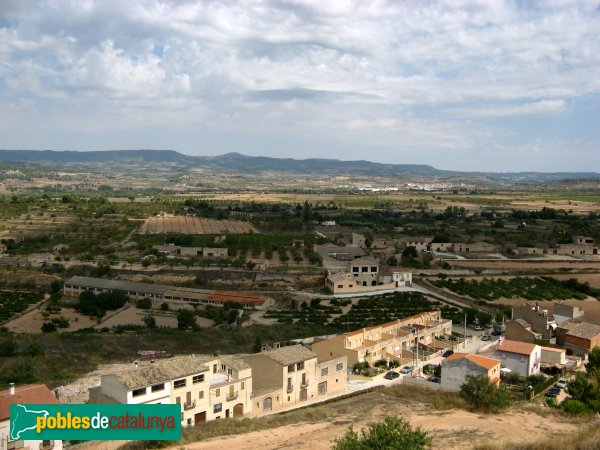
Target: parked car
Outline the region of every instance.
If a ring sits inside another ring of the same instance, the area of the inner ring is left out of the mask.
[[[494,336],[500,336],[504,333],[503,332],[499,330],[495,330],[491,332],[491,335]]]
[[[398,378],[399,378],[400,374],[398,372],[394,371],[388,371],[384,376],[384,378],[388,380],[392,380]]]
[[[560,392],[560,389],[555,387],[554,387],[544,394],[548,397],[553,398],[557,397]]]
[[[450,355],[454,354],[454,351],[450,349],[446,349],[448,350],[443,351],[442,356],[446,358],[447,357],[452,356]]]
[[[555,385],[556,388],[561,389],[565,389],[567,386],[567,380],[565,379],[560,379]]]
[[[474,325],[473,328],[475,331],[481,331],[482,329],[483,328],[479,325]]]
[[[411,373],[414,369],[414,366],[410,365],[408,365],[404,367],[400,370],[401,375],[402,374],[407,374]]]
[[[435,375],[432,375],[428,380],[431,382],[439,383],[441,380],[439,379],[441,378]]]
[[[482,341],[490,341],[492,340],[492,336],[490,335],[482,335],[481,338]]]

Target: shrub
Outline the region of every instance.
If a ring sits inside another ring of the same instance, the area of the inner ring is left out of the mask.
[[[46,322],[41,326],[41,330],[43,333],[56,332],[57,330],[57,328],[55,324],[51,322]]]
[[[0,342],[0,357],[4,357],[13,356],[16,352],[17,348],[17,344],[13,339],[9,338],[4,340]]]
[[[490,412],[497,412],[510,406],[511,402],[509,394],[507,390],[503,388],[499,388],[490,382],[486,375],[468,375],[466,383],[461,386],[460,395],[470,407],[473,411]]]
[[[432,438],[418,426],[415,430],[404,417],[387,416],[383,422],[375,423],[370,423],[367,428],[362,430],[359,436],[351,426],[344,436],[335,440],[334,450],[356,450],[387,449],[401,449],[418,450],[427,448],[431,445]]]
[[[582,401],[571,398],[566,398],[561,404],[561,408],[567,412],[574,415],[591,414],[592,412],[590,408]]]
[[[141,309],[149,309],[152,307],[152,303],[151,299],[147,298],[143,298],[136,301],[136,308]]]
[[[169,310],[169,306],[168,303],[164,302],[160,305],[161,312],[162,311],[167,311]]]

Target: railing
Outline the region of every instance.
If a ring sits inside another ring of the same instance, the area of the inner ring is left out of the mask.
[[[230,401],[234,400],[238,398],[238,393],[236,390],[235,392],[226,396],[226,401]]]
[[[307,380],[303,380],[305,381],[302,381],[301,385],[300,385],[303,389],[308,387],[309,381]]]
[[[194,401],[192,402],[185,402],[183,406],[184,410],[189,410],[195,408],[196,404],[196,402]]]
[[[293,389],[293,385],[288,385],[287,388],[287,393],[289,393],[293,392],[294,388]]]

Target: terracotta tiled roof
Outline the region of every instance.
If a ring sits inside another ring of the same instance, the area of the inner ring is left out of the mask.
[[[532,354],[535,349],[536,345],[534,344],[516,341],[508,340],[504,340],[498,348],[498,351],[527,355],[528,356]]]
[[[462,359],[467,359],[480,366],[485,368],[489,370],[501,364],[501,361],[496,359],[478,355],[462,353],[455,353],[452,355],[445,359],[448,361]]]
[[[61,404],[55,396],[48,388],[48,387],[42,384],[33,384],[35,385],[16,386],[14,395],[10,395],[9,390],[0,391],[0,420],[7,420],[10,416],[10,404]]]

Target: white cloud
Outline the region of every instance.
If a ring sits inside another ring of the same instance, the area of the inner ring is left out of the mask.
[[[338,142],[340,149],[359,128],[361,134],[352,138],[368,146],[372,141],[391,154],[399,148],[396,143],[382,140],[381,135],[413,141],[413,145],[436,154],[437,149],[461,148],[473,152],[516,132],[507,131],[504,124],[483,127],[475,122],[478,118],[551,117],[577,113],[581,100],[600,94],[600,12],[595,2],[446,1],[442,2],[250,0],[244,2],[131,0],[25,2],[5,0],[0,15],[0,103],[20,106],[29,126],[36,117],[46,125],[84,129],[104,127],[104,131],[161,123],[176,124],[181,128],[180,140],[172,146],[191,153],[195,125],[221,132],[242,133],[264,132],[255,145],[260,148],[260,139],[282,139],[284,133],[308,135],[307,153],[321,142]],[[30,146],[39,146],[45,135],[32,133]],[[60,142],[69,142],[67,132]],[[438,153],[443,160],[450,153]]]

